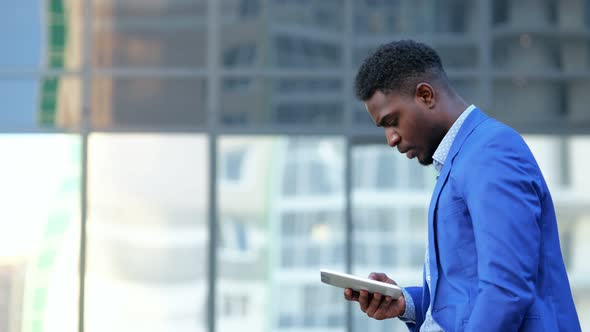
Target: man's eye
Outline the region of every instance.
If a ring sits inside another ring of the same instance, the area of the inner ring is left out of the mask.
[[[396,120],[390,120],[388,124],[390,127],[395,127],[397,124]]]

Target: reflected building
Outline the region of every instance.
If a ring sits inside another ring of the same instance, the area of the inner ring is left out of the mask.
[[[274,156],[277,146],[276,139],[269,137],[254,138],[237,136],[221,138],[219,142],[218,190],[219,200],[219,219],[217,253],[217,312],[215,317],[219,331],[231,331],[242,330],[246,327],[253,331],[267,331],[269,324],[269,312],[273,307],[270,297],[269,285],[272,272],[270,261],[274,239],[269,221],[269,209],[274,203],[271,192],[272,188]]]
[[[4,190],[0,194],[2,200],[10,203],[5,205],[0,218],[3,230],[0,251],[0,330],[12,332],[30,332],[42,330],[48,332],[73,331],[77,323],[76,313],[78,289],[79,227],[80,216],[77,203],[80,197],[79,156],[77,152],[80,148],[75,138],[57,135],[13,135],[4,135],[0,144],[6,158],[0,175]],[[15,176],[15,174],[26,174],[26,176]]]
[[[144,2],[141,6],[128,2],[109,0],[93,1],[94,19],[91,26],[93,40],[92,44],[91,65],[96,72],[106,71],[111,73],[93,76],[91,95],[91,123],[98,128],[113,126],[128,126],[140,120],[140,125],[177,125],[192,126],[203,125],[206,120],[207,83],[205,79],[182,74],[186,71],[201,70],[206,66],[207,44],[207,0],[183,1],[163,0]],[[171,68],[182,68],[174,72],[181,75],[154,75],[149,72],[154,68],[165,70]],[[131,69],[135,74],[119,75],[119,69]]]
[[[492,108],[496,116],[510,123],[521,125],[528,122],[528,126],[545,123],[565,124],[586,123],[590,122],[590,113],[583,105],[587,105],[587,79],[583,79],[590,68],[590,57],[587,40],[584,36],[590,24],[588,20],[589,3],[583,0],[551,1],[498,1],[494,6],[492,29],[493,49],[493,66],[497,71],[494,76]],[[510,109],[515,112],[506,112]]]
[[[22,317],[23,307],[24,284],[26,264],[26,259],[17,257],[9,259],[4,258],[0,260],[0,331],[13,332],[21,332],[23,327]]]
[[[221,128],[268,127],[280,132],[282,124],[295,129],[361,127],[369,122],[361,104],[353,102],[350,80],[365,56],[382,43],[398,38],[412,38],[432,44],[439,52],[455,87],[464,97],[497,118],[529,132],[588,123],[589,54],[587,38],[590,5],[584,0],[551,1],[379,0],[220,0],[215,11],[208,7],[212,1],[155,0],[139,2],[94,0],[91,36],[90,116],[94,128],[134,128],[206,127],[209,106],[213,105]],[[348,147],[343,137],[223,137],[219,139],[217,259],[217,330],[342,332],[346,330],[346,314],[341,292],[319,283],[319,268],[344,269],[346,256],[345,169],[352,166],[352,272],[363,276],[374,270],[386,271],[403,284],[419,284],[425,247],[427,207],[435,177],[432,169],[421,169],[373,141]],[[91,138],[89,209],[86,330],[206,331],[209,234],[205,142],[178,141],[165,143],[163,138],[113,139]],[[579,312],[590,312],[589,264],[583,259],[590,234],[588,182],[585,175],[587,142],[564,139],[528,139],[548,180],[558,210],[563,249]],[[81,1],[52,1],[47,11],[49,69],[80,67]],[[78,123],[81,104],[78,79],[46,78],[41,86],[41,122],[71,128]],[[401,323],[372,321],[355,312],[353,331],[405,331]],[[346,148],[352,148],[351,165],[346,165]],[[344,122],[348,110],[354,110],[351,124]]]
[[[42,50],[46,67],[53,70],[76,69],[81,68],[82,62],[81,54],[82,50],[82,1],[70,0],[44,1],[45,9],[42,13],[42,26],[46,27],[45,36],[45,50]],[[41,80],[39,91],[39,105],[38,122],[40,126],[66,128],[79,128],[82,103],[81,98],[80,79],[70,78],[66,76],[49,76]]]
[[[210,77],[217,77],[221,99],[215,103],[222,125],[250,124],[325,125],[344,121],[345,101],[350,102],[351,92],[346,90],[346,82],[365,56],[378,45],[391,39],[412,38],[430,43],[438,50],[458,90],[500,119],[529,131],[555,124],[567,128],[589,123],[590,116],[585,107],[590,54],[586,38],[589,6],[585,0],[495,1],[484,11],[479,6],[485,4],[461,0],[429,1],[353,1],[349,12],[345,0],[333,0],[318,2],[279,0],[221,0],[216,11],[209,8],[206,0],[182,1],[167,0],[149,1],[141,5],[111,0],[94,0],[93,4],[92,37],[89,56],[93,71],[90,102],[92,122],[98,129],[114,125],[179,125],[202,126],[206,124]],[[47,1],[46,15],[47,67],[51,69],[78,69],[81,65],[81,4],[78,0]],[[61,79],[47,78],[41,86],[40,124],[73,127],[79,122],[80,94],[71,92],[80,81],[65,82]],[[209,14],[218,11],[219,17],[212,35]],[[214,42],[209,40],[210,35],[220,38]],[[213,52],[208,45],[219,45]],[[351,13],[352,20],[345,19]]]
[[[293,138],[281,140],[273,159],[273,166],[276,176],[273,182],[274,190],[269,214],[272,232],[271,250],[274,254],[272,260],[271,301],[274,305],[271,328],[272,331],[307,331],[311,330],[332,331],[344,331],[346,320],[341,290],[320,283],[319,270],[325,268],[343,271],[345,259],[344,188],[344,141],[340,139],[320,137],[312,138]]]
[[[228,125],[253,124],[276,124],[295,125],[341,123],[343,118],[343,90],[341,70],[344,64],[343,0],[331,0],[312,3],[308,2],[265,0],[260,1],[222,0],[221,5],[221,50],[220,59],[222,68],[227,70],[228,74],[222,81],[220,110],[221,122]],[[326,71],[326,75],[296,78],[289,75],[298,70],[309,71]],[[244,69],[259,71],[247,76],[231,75]],[[259,75],[270,69],[277,69],[277,75]]]
[[[89,174],[88,257],[86,279],[85,331],[127,331],[131,328],[146,331],[205,331],[208,263],[208,233],[206,189],[207,185],[205,157],[206,140],[201,137],[174,135],[163,137],[159,135],[96,135],[90,137]]]

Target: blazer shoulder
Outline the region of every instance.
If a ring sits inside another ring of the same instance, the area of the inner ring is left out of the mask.
[[[467,174],[472,169],[475,177],[479,176],[480,167],[495,167],[496,163],[516,165],[518,164],[521,169],[526,169],[529,175],[535,178],[542,178],[541,172],[535,157],[522,136],[514,129],[494,119],[490,118],[479,125],[472,134],[469,140],[462,149],[459,164],[466,167]]]
[[[516,130],[505,124],[492,118],[490,118],[481,123],[474,131],[472,135],[470,135],[469,145],[474,147],[477,149],[488,147],[493,147],[502,150],[506,149],[511,150],[529,150],[527,145],[523,138]]]

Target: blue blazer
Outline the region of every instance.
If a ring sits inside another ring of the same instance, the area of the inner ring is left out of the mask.
[[[430,204],[428,229],[431,278],[431,291],[427,286],[407,288],[416,306],[416,324],[407,324],[411,331],[418,331],[424,320],[424,314],[430,304],[434,320],[447,332],[456,331],[500,332],[515,331],[581,331],[561,253],[555,211],[549,191],[539,168],[530,150],[517,132],[476,109],[467,118],[457,134],[436,184]]]

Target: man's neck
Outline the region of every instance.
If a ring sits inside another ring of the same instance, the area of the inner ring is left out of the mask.
[[[446,133],[452,126],[461,115],[469,106],[463,99],[458,96],[455,96],[444,101],[443,105],[445,110],[445,123]]]

